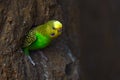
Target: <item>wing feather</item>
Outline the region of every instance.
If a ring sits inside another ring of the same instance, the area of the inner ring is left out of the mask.
[[[31,30],[32,31],[29,31],[24,41],[23,47],[27,47],[31,45],[36,39],[35,31]]]

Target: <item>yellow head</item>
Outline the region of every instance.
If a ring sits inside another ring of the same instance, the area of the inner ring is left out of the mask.
[[[45,24],[47,25],[46,30],[48,36],[49,34],[49,37],[53,38],[51,39],[58,37],[62,32],[62,23],[56,20],[53,20],[49,21]]]

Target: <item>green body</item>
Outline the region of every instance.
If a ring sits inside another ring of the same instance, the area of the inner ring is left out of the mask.
[[[45,30],[41,28],[43,27],[39,26],[38,27],[33,29],[29,32],[27,36],[29,38],[26,38],[26,40],[24,44],[25,47],[23,47],[23,50],[26,55],[29,55],[29,51],[36,50],[44,48],[49,45],[52,39],[46,35],[43,34],[41,30]]]
[[[34,41],[31,45],[27,47],[29,50],[35,50],[44,48],[49,45],[49,44],[51,41],[48,37],[41,35],[43,34],[38,33],[34,34],[36,35],[36,41]]]
[[[25,54],[29,56],[29,51],[34,50],[36,50],[44,48],[49,45],[52,40],[53,39],[60,35],[61,33],[62,24],[58,21],[54,20],[50,20],[52,21],[49,21],[46,23],[42,25],[36,27],[29,31],[26,37],[25,38],[23,45],[23,48],[22,48]]]

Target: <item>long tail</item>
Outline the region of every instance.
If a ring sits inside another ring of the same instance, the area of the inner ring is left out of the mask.
[[[34,67],[35,65],[35,64],[31,57],[30,58],[29,50],[27,48],[23,48],[23,51],[24,53],[28,58],[30,62]]]
[[[28,56],[28,58],[33,66],[35,66],[35,63],[34,62],[30,56]]]

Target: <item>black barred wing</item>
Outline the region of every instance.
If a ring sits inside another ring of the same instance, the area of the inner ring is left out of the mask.
[[[31,45],[36,39],[36,36],[34,31],[33,30],[29,31],[29,32],[26,37],[23,44],[23,47],[27,47]]]

